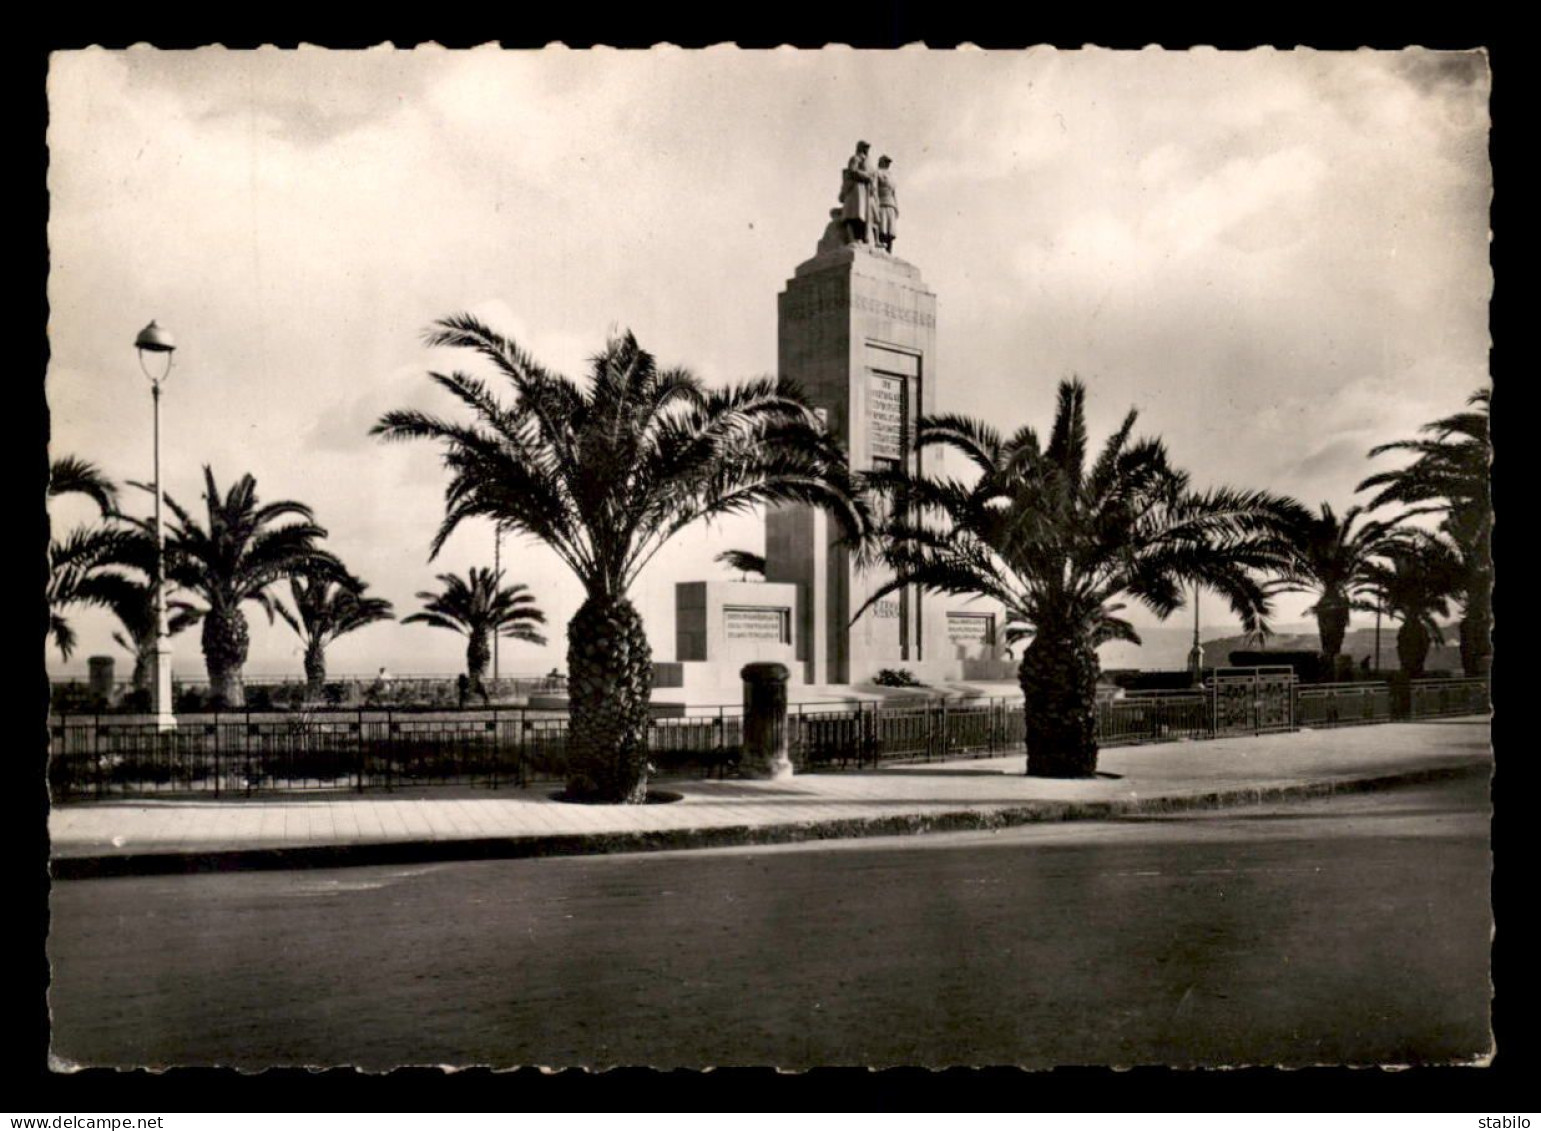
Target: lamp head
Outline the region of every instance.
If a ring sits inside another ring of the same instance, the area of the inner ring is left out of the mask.
[[[175,350],[176,346],[172,335],[152,320],[137,336],[135,343],[136,349],[169,353]]]
[[[136,337],[135,344],[141,369],[154,386],[158,398],[160,385],[169,375],[176,346],[172,335],[152,320]],[[146,352],[163,357],[159,375],[152,371],[151,366],[146,363]]]

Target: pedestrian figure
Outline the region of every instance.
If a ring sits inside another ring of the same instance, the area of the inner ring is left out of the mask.
[[[373,705],[378,705],[384,702],[388,688],[390,677],[386,667],[382,666],[379,670],[377,677],[366,692],[366,703]]]
[[[465,708],[467,696],[469,691],[469,678],[465,673],[461,673],[457,678],[456,684],[457,688],[458,705],[461,710]]]

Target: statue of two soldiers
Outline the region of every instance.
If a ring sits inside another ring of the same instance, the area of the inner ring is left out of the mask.
[[[869,162],[870,145],[864,141],[858,141],[854,154],[843,171],[840,198],[841,205],[840,216],[846,230],[847,242],[873,244],[892,254],[898,212],[895,181],[890,170],[893,161],[886,155],[880,157],[874,169]]]

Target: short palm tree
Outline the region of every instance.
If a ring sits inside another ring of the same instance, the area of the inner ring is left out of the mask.
[[[48,579],[46,589],[48,632],[64,659],[69,659],[76,645],[76,636],[63,611],[74,605],[106,606],[117,591],[118,582],[107,568],[122,552],[125,534],[112,526],[79,526],[60,539],[50,539],[48,551]],[[115,515],[118,495],[116,486],[92,463],[71,455],[51,461],[47,493],[50,499],[73,494],[84,495],[96,503],[103,519]]]
[[[1449,600],[1462,584],[1462,561],[1458,549],[1447,540],[1423,533],[1409,532],[1384,549],[1383,560],[1372,565],[1372,584],[1378,602],[1388,615],[1401,622],[1396,639],[1400,672],[1413,680],[1422,676],[1431,646],[1444,643],[1439,619],[1449,615]]]
[[[659,549],[681,530],[700,520],[777,503],[805,503],[828,508],[847,531],[864,533],[867,515],[848,474],[844,455],[795,388],[766,378],[712,391],[681,369],[660,369],[629,333],[611,340],[593,361],[591,379],[584,385],[545,370],[514,344],[469,315],[438,322],[427,343],[471,349],[507,381],[513,396],[506,404],[472,375],[430,375],[475,416],[469,425],[406,410],[386,414],[373,430],[389,440],[424,439],[442,442],[451,476],[444,520],[433,542],[434,554],[460,522],[479,515],[544,541],[581,580],[586,598],[568,626],[568,669],[571,700],[568,795],[614,802],[645,800],[653,662],[642,619],[628,597],[630,586]]]
[[[103,603],[119,622],[122,630],[113,633],[113,639],[134,657],[132,685],[136,692],[147,692],[150,686],[158,641],[154,578],[156,566],[156,546],[152,525],[145,520],[121,516],[127,527],[108,564],[116,569],[102,577],[98,584],[104,592]],[[167,600],[167,636],[174,636],[199,621],[195,609],[187,601]]]
[[[1441,529],[1456,548],[1462,561],[1460,649],[1466,675],[1485,674],[1491,653],[1493,567],[1492,562],[1493,519],[1490,468],[1491,389],[1481,389],[1467,399],[1471,409],[1422,426],[1427,438],[1393,442],[1372,448],[1371,458],[1389,452],[1411,452],[1416,458],[1405,467],[1372,475],[1359,484],[1358,490],[1378,489],[1369,505],[1371,509],[1399,503],[1409,508],[1403,517],[1430,514],[1441,516]]]
[[[472,567],[467,580],[450,573],[437,575],[442,588],[439,592],[423,591],[416,594],[424,603],[424,610],[402,618],[402,623],[422,623],[455,631],[467,637],[467,674],[470,691],[484,695],[484,678],[492,653],[490,640],[493,634],[544,646],[546,639],[532,626],[546,623],[545,614],[536,606],[534,597],[523,584],[501,585],[502,574],[491,569]]]
[[[202,645],[213,701],[235,709],[244,705],[243,669],[251,637],[242,606],[250,600],[273,621],[276,605],[267,587],[296,573],[319,570],[345,574],[342,564],[316,544],[327,532],[315,523],[311,508],[293,500],[263,504],[257,499],[255,478],[244,474],[222,496],[210,467],[204,466],[206,526],[168,495],[166,504],[173,514],[167,545],[167,576],[202,604],[188,607],[188,617],[202,622]]]
[[[65,456],[51,462],[47,495],[52,498],[70,494],[82,494],[93,500],[104,517],[116,513],[118,494],[116,485],[91,462],[72,456]]]
[[[289,585],[293,611],[279,600],[274,602],[275,610],[300,638],[305,648],[306,696],[313,701],[321,695],[326,681],[325,647],[340,637],[373,623],[393,619],[392,603],[384,598],[366,596],[367,583],[350,575],[338,577],[324,570],[312,570],[290,576]]]
[[[763,581],[767,568],[766,558],[762,555],[739,549],[730,549],[716,554],[713,560],[726,565],[729,569],[739,572],[742,580],[746,580],[750,574],[758,575]]]
[[[120,555],[126,532],[110,527],[79,527],[62,539],[50,541],[48,560],[49,571],[45,597],[48,613],[48,633],[64,659],[69,660],[77,644],[77,635],[63,612],[72,606],[110,607],[121,597],[128,580],[111,569]]]
[[[1046,445],[1030,426],[1005,439],[988,424],[960,416],[923,417],[916,428],[916,447],[947,447],[965,455],[979,475],[973,484],[888,470],[871,473],[871,485],[886,501],[887,519],[877,556],[894,574],[867,603],[912,584],[941,593],[983,595],[1004,605],[1007,622],[1032,637],[1020,660],[1018,678],[1024,694],[1028,774],[1058,777],[1088,776],[1096,770],[1095,702],[1099,645],[1112,639],[1140,642],[1132,624],[1118,615],[1131,599],[1164,618],[1178,608],[1195,581],[1224,595],[1248,632],[1264,628],[1269,603],[1257,573],[1278,565],[1282,552],[1279,528],[1299,518],[1299,505],[1262,493],[1229,490],[1193,491],[1186,475],[1170,466],[1165,446],[1156,439],[1131,440],[1137,414],[1132,410],[1095,455],[1089,448],[1084,414],[1085,388],[1077,379],[1059,385],[1056,414]]]
[[[1319,599],[1307,612],[1313,614],[1318,624],[1321,651],[1330,669],[1336,665],[1351,618],[1351,610],[1370,611],[1376,606],[1368,599],[1376,581],[1376,559],[1387,551],[1394,533],[1392,524],[1370,521],[1357,525],[1364,512],[1360,507],[1351,507],[1340,519],[1329,504],[1322,503],[1319,514],[1304,513],[1289,531],[1289,557],[1270,587],[1270,593],[1297,592],[1315,593]]]

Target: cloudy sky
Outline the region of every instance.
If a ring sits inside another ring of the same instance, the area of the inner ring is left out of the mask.
[[[299,499],[313,506],[334,550],[404,614],[437,572],[491,563],[492,530],[465,528],[434,563],[426,558],[445,483],[433,448],[378,444],[366,432],[386,409],[447,407],[424,373],[467,362],[424,349],[420,333],[435,318],[467,309],[484,316],[551,366],[576,375],[613,329],[630,327],[651,351],[715,384],[774,371],[777,292],[817,243],[855,139],[893,156],[903,209],[898,250],[939,295],[937,378],[943,406],[1009,426],[1050,421],[1056,381],[1076,373],[1089,383],[1093,433],[1105,433],[1132,404],[1198,484],[1267,488],[1343,508],[1371,469],[1364,452],[1456,409],[1488,377],[1488,73],[1482,56],[1420,52],[744,51],[80,51],[54,55],[49,74],[51,453],[89,457],[118,480],[151,478],[150,399],[131,342],[152,317],[180,344],[163,405],[164,480],[171,495],[196,505],[205,463],[221,485],[251,471],[263,500]],[[653,564],[637,592],[659,657],[671,656],[673,582],[722,574],[709,555],[724,547],[761,548],[759,524],[743,521],[686,536]],[[464,662],[458,636],[418,626],[377,625],[333,645],[332,671],[453,672]],[[509,541],[504,567],[536,590],[554,625],[548,648],[504,642],[504,673],[559,666],[579,591],[541,547]],[[298,671],[298,641],[253,610],[252,673]],[[79,612],[75,670],[93,653],[115,654],[110,617]],[[175,640],[177,672],[202,674],[195,632]],[[63,526],[90,516],[72,503],[55,511]],[[1298,620],[1304,597],[1281,605],[1279,620]]]

